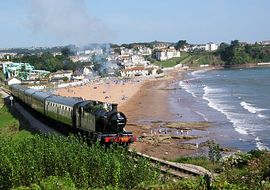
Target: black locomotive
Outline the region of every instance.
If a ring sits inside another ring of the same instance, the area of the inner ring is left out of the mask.
[[[88,100],[81,100],[83,99],[64,97],[60,96],[51,94],[51,93],[29,88],[25,86],[19,85],[11,85],[10,88],[12,94],[15,98],[41,114],[57,122],[64,124],[68,127],[70,131],[82,132],[92,139],[99,140],[104,143],[110,143],[114,142],[119,143],[126,143],[128,144],[133,142],[135,138],[131,132],[126,132],[124,129],[127,120],[125,115],[121,112],[117,112],[117,104],[112,104],[98,101]]]

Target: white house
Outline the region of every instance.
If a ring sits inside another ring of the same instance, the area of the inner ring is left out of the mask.
[[[145,47],[139,47],[139,52],[138,53],[144,56],[151,55],[152,53],[152,52],[151,48]]]
[[[84,67],[83,70],[83,75],[88,75],[93,72],[92,71],[90,68],[86,67]]]
[[[128,77],[141,76],[156,75],[157,67],[148,67],[140,66],[136,66],[134,67],[127,68],[125,69],[120,71],[122,77]]]
[[[181,55],[180,56],[180,51],[178,51],[173,47],[169,47],[169,48],[157,50],[155,55],[156,55],[157,60],[163,61],[166,60],[176,57],[180,57]]]
[[[61,70],[59,71],[58,71],[54,73],[52,73],[52,78],[57,79],[62,79],[66,77],[69,79],[67,80],[70,80],[72,76],[73,72],[72,70],[64,70],[66,71]]]
[[[8,86],[9,85],[16,84],[21,84],[22,83],[21,80],[18,79],[14,77],[13,77],[8,80],[7,81]]]
[[[218,45],[212,42],[210,42],[205,45],[205,50],[208,51],[216,51],[218,49]]]

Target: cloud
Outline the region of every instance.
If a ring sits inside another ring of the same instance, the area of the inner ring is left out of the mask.
[[[112,33],[108,27],[100,20],[89,15],[86,5],[84,0],[26,0],[27,24],[30,30],[35,34],[41,36],[45,34],[49,34],[58,40],[64,43],[74,43],[80,45],[86,44],[94,42],[107,42],[111,40]]]

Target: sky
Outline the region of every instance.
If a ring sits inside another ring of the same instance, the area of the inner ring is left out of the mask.
[[[231,40],[236,40],[251,42],[270,40],[270,0],[7,0],[9,1],[2,0],[0,4],[0,48],[43,46],[53,46],[73,44],[78,45],[85,45],[89,43],[116,43],[118,44],[136,42],[163,41],[176,42],[179,40],[186,40],[190,43],[202,43],[213,42],[218,43],[225,42],[230,43]]]

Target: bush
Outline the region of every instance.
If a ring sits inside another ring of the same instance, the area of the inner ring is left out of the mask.
[[[15,190],[76,190],[75,184],[73,183],[71,178],[67,177],[63,177],[51,176],[41,181],[39,185],[35,184],[33,184],[29,187],[23,186],[16,188],[12,189]]]
[[[47,137],[38,135],[32,137],[26,138],[16,141],[9,138],[0,138],[0,189],[5,189],[14,188],[22,186],[28,187],[32,184],[37,184],[41,181],[40,187],[54,187],[55,183],[60,179],[63,186],[68,183],[73,184],[78,188],[94,188],[110,186],[126,189],[130,189],[145,181],[150,181],[157,182],[159,174],[155,168],[148,162],[144,159],[139,159],[135,161],[125,148],[119,147],[112,149],[107,149],[97,144],[89,146],[81,140],[73,137],[61,137],[51,136]],[[70,178],[65,178],[67,176]]]
[[[225,174],[224,178],[230,183],[234,183],[246,188],[247,189],[268,189],[266,188],[269,184],[270,180],[270,153],[265,151],[264,152],[258,151],[253,151],[249,153],[238,153],[229,157],[225,159],[224,160]]]
[[[250,154],[239,152],[232,155],[233,156],[225,157],[223,161],[225,166],[225,167],[229,169],[233,167],[236,168],[242,168],[248,164],[248,161],[252,159],[252,155]]]
[[[209,155],[209,160],[213,162],[217,162],[220,161],[221,157],[222,159],[221,153],[221,149],[219,145],[220,144],[218,144],[213,141],[209,141],[208,148],[209,148],[208,157]]]

